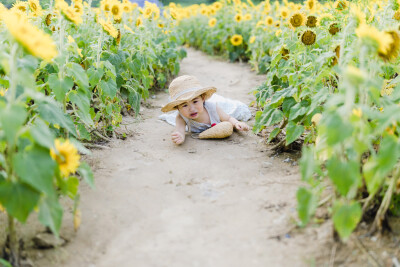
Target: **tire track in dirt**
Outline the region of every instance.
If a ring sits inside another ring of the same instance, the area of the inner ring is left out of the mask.
[[[37,266],[230,266],[308,266],[325,251],[324,245],[330,238],[326,232],[309,229],[304,233],[287,231],[292,228],[296,205],[295,194],[300,182],[298,167],[282,161],[291,155],[268,156],[260,138],[251,133],[235,133],[226,140],[197,140],[188,136],[184,144],[178,147],[172,144],[169,137],[173,127],[158,120],[161,105],[167,102],[167,93],[161,92],[149,101],[153,108],[142,107],[142,119],[124,118],[133,134],[126,140],[112,140],[110,150],[95,150],[88,160],[93,167],[96,179],[96,189],[92,190],[84,186],[81,193],[82,224],[78,232],[74,234],[70,214],[66,215],[61,234],[70,240],[67,246],[46,252],[30,252]],[[187,58],[183,60],[180,75],[187,74],[196,76],[203,84],[217,86],[218,94],[250,104],[255,97],[249,92],[264,81],[265,77],[257,75],[246,64],[230,63],[214,59],[190,48]]]

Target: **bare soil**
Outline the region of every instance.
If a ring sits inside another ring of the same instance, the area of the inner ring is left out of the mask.
[[[376,266],[368,254],[354,244],[345,246],[333,241],[332,226],[329,220],[316,227],[312,225],[304,229],[296,229],[296,190],[301,184],[298,163],[299,154],[295,152],[274,155],[259,137],[250,132],[244,133],[235,132],[231,137],[221,140],[200,140],[191,138],[189,134],[183,146],[175,146],[170,139],[172,126],[158,120],[161,106],[167,102],[168,95],[164,92],[158,92],[143,105],[139,120],[131,117],[124,118],[125,126],[120,129],[130,133],[126,140],[113,139],[108,145],[110,149],[94,150],[86,159],[94,170],[96,187],[94,191],[82,183],[80,207],[82,214],[82,224],[78,231],[74,233],[71,212],[72,203],[65,201],[65,213],[61,236],[67,240],[67,245],[55,249],[41,250],[32,248],[30,238],[43,229],[33,215],[26,226],[20,226],[20,232],[26,241],[29,256],[35,266],[172,266],[176,267],[199,266],[238,267],[259,266]],[[230,63],[212,58],[188,48],[188,57],[183,60],[180,75],[186,74],[195,75],[205,85],[215,85],[219,94],[249,104],[255,99],[251,91],[265,80],[264,76],[256,75],[247,64]],[[380,263],[386,264],[396,251],[395,247]],[[0,224],[5,223],[5,216],[0,215]],[[0,244],[6,235],[0,232]],[[249,124],[255,123],[253,118]]]

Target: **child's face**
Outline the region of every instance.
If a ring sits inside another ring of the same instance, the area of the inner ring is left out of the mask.
[[[204,110],[204,106],[203,105],[204,101],[201,95],[192,100],[181,104],[178,107],[178,109],[183,116],[187,118],[194,119],[198,118],[200,113],[201,114]]]

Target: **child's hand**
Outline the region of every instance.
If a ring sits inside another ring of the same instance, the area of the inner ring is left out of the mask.
[[[175,131],[171,134],[171,138],[173,142],[174,143],[178,145],[179,145],[183,143],[185,139],[185,135],[184,135],[181,133],[177,131]]]
[[[248,125],[246,123],[242,122],[238,122],[235,124],[235,128],[240,131],[248,131],[250,129]]]

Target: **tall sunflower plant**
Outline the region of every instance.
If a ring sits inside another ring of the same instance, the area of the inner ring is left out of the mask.
[[[17,20],[12,12],[4,14],[3,20],[6,27],[1,30],[0,37],[4,41],[1,45],[1,68],[2,72],[0,102],[0,122],[2,133],[0,137],[0,205],[9,218],[7,224],[9,253],[5,257],[13,266],[19,266],[19,243],[16,229],[15,220],[25,223],[32,212],[37,211],[39,221],[57,235],[61,226],[63,210],[59,202],[60,197],[67,196],[76,202],[79,198],[78,188],[80,181],[77,174],[93,187],[93,175],[89,166],[80,160],[78,148],[83,152],[87,152],[76,139],[57,139],[50,125],[60,125],[70,130],[71,136],[76,136],[72,121],[63,112],[61,105],[52,98],[41,91],[42,85],[36,83],[37,68],[44,61],[50,62],[57,56],[59,52],[50,36],[32,25],[27,20]],[[79,215],[77,202],[73,206],[75,216]]]

